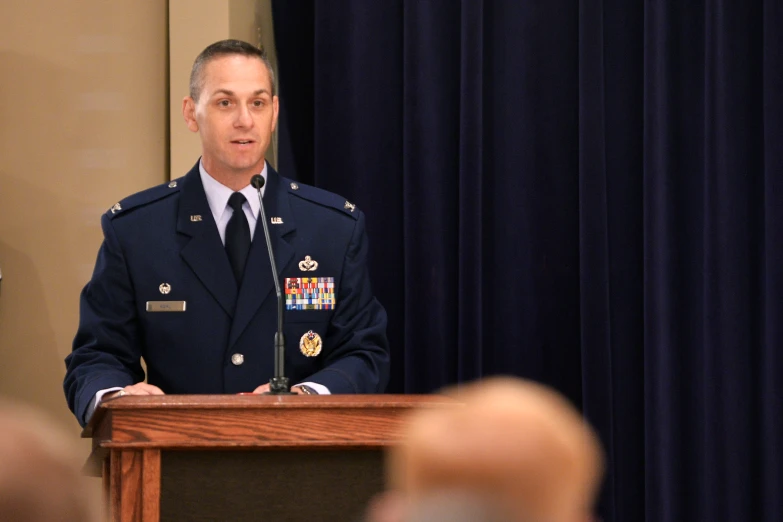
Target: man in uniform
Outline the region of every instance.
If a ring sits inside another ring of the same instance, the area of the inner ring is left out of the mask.
[[[274,365],[274,335],[277,323],[276,295],[262,226],[257,191],[250,183],[255,174],[265,178],[262,193],[280,283],[285,293],[285,369],[296,393],[380,393],[387,386],[389,361],[385,311],[371,291],[366,263],[367,243],[364,214],[353,204],[337,195],[281,177],[263,160],[277,122],[278,106],[272,69],[263,51],[242,41],[228,40],[209,45],[194,61],[189,94],[183,101],[183,115],[189,129],[200,134],[203,155],[186,176],[131,196],[114,205],[102,218],[104,237],[91,281],[83,289],[80,304],[80,322],[71,353],[66,359],[65,392],[69,406],[83,426],[101,401],[116,395],[267,392]],[[140,361],[143,356],[147,366],[147,383]]]

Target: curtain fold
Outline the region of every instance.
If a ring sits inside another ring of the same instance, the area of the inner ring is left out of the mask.
[[[696,2],[601,0],[533,2],[426,0],[280,2],[273,2],[281,87],[281,173],[344,195],[366,212],[374,290],[388,310],[393,363],[390,392],[425,393],[492,374],[513,374],[550,384],[578,404],[598,431],[606,449],[608,469],[599,510],[604,521],[777,521],[783,519],[782,397],[783,197],[783,10],[778,0],[700,0]]]
[[[405,309],[417,312],[405,313],[402,341],[397,347],[405,350],[403,363],[408,374],[406,389],[421,389],[429,383],[444,384],[454,380],[461,365],[461,340],[458,336],[460,312],[474,303],[458,301],[461,261],[459,257],[461,217],[459,195],[459,179],[455,174],[461,167],[459,154],[450,153],[460,149],[460,41],[461,21],[459,8],[444,8],[431,2],[405,2],[403,6],[403,125],[401,129],[403,140],[403,163],[401,172],[387,174],[401,180],[405,188],[401,209],[403,220]],[[428,88],[434,82],[441,82],[441,90]],[[391,98],[399,94],[387,92]],[[437,312],[424,313],[425,308]]]
[[[762,232],[760,288],[763,298],[763,307],[759,314],[763,327],[760,356],[755,362],[758,366],[760,427],[755,447],[760,464],[760,486],[758,490],[761,521],[783,520],[783,503],[779,501],[778,492],[783,489],[783,421],[780,414],[783,409],[783,388],[780,383],[783,372],[783,323],[780,319],[783,315],[783,270],[783,249],[780,242],[783,235],[783,149],[780,142],[783,135],[783,30],[783,4],[775,0],[764,0],[762,15],[762,72],[763,90],[761,94],[763,127],[761,144],[763,148],[763,224]]]
[[[483,94],[484,72],[483,32],[484,19],[483,2],[467,2],[460,8],[459,101],[458,186],[458,270],[457,301],[458,305],[457,338],[459,344],[457,378],[461,381],[476,379],[483,374],[483,351],[475,349],[483,344],[484,302],[482,289],[486,286],[483,275],[485,245],[483,239],[484,218],[483,191],[485,176],[483,161]]]

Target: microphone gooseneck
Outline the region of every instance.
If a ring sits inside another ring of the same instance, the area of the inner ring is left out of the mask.
[[[284,395],[291,394],[288,378],[284,376],[284,366],[285,344],[283,330],[283,296],[280,285],[269,232],[261,191],[265,183],[265,179],[261,175],[257,174],[251,178],[251,185],[257,190],[260,206],[260,213],[267,249],[269,256],[277,300],[277,310],[278,314],[277,327],[277,331],[274,338],[275,350],[275,368],[274,375],[270,380],[270,390],[268,394]]]

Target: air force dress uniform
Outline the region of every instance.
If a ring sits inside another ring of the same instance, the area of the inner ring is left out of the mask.
[[[274,372],[274,334],[277,320],[276,297],[261,222],[257,226],[241,285],[237,285],[204,191],[197,164],[184,178],[132,195],[114,206],[101,218],[104,237],[91,281],[83,289],[80,301],[80,322],[71,353],[66,359],[65,393],[70,408],[83,426],[89,416],[88,407],[98,390],[137,383],[145,379],[139,358],[146,361],[149,381],[168,394],[214,394],[248,392],[267,382]],[[283,178],[267,166],[267,182],[263,198],[281,285],[285,287],[286,376],[294,383],[307,381],[322,384],[333,393],[377,393],[385,390],[389,363],[385,310],[372,294],[366,265],[367,245],[363,212],[337,195]]]

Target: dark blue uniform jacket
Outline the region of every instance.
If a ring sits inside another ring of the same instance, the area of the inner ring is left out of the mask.
[[[148,381],[169,394],[215,394],[249,392],[270,380],[274,370],[274,340],[277,312],[274,285],[263,233],[260,213],[241,287],[237,287],[196,167],[187,176],[126,198],[101,218],[104,237],[91,281],[85,287],[80,298],[80,323],[71,354],[67,357],[64,387],[68,403],[82,426],[86,423],[88,406],[98,390],[137,383],[145,378],[139,358],[146,360]],[[285,372],[292,384],[308,381],[324,384],[333,393],[381,393],[387,384],[389,361],[385,311],[372,294],[367,271],[367,241],[363,213],[338,195],[285,179],[268,167],[264,203],[269,226],[281,287],[286,278],[334,277],[335,303],[333,309],[285,310]],[[300,338],[311,330],[323,339],[320,354],[307,357],[300,348]],[[185,301],[185,312],[149,312],[146,303],[160,301]],[[298,264],[308,256],[319,265],[315,271],[303,271]]]

